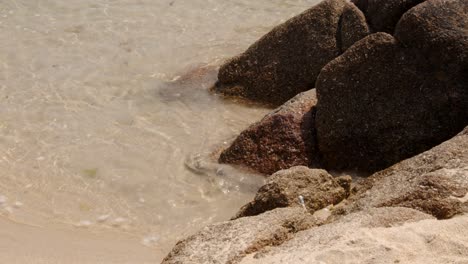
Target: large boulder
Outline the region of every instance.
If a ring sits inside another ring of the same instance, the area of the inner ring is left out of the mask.
[[[468,126],[463,132],[433,149],[401,162],[366,179],[351,200],[352,210],[360,210],[371,207],[387,207],[392,206],[413,208],[435,216],[440,219],[445,219],[464,212],[468,212]]]
[[[316,225],[317,221],[313,216],[300,208],[280,208],[255,217],[241,218],[233,221],[229,221],[211,225],[203,229],[197,233],[183,240],[178,242],[169,255],[163,260],[162,264],[175,264],[182,263],[186,264],[213,263],[237,263],[246,255],[271,246],[277,246],[292,238],[295,233],[307,229]]]
[[[377,32],[384,32],[388,33],[393,34],[396,25],[404,13],[413,7],[427,0],[352,0],[353,3],[362,10],[366,17],[370,27],[372,31]]]
[[[235,164],[244,166],[265,174],[271,174],[279,170],[301,165],[308,166],[317,166],[317,158],[315,142],[314,122],[316,98],[315,90],[311,90],[298,95],[283,105],[267,115],[260,121],[252,125],[238,136],[228,149],[222,152],[219,159],[221,163]]]
[[[462,130],[468,122],[468,113],[465,108],[468,103],[466,78],[450,79],[439,78],[430,62],[423,52],[402,46],[394,37],[385,33],[377,33],[369,36],[355,44],[342,55],[325,66],[317,80],[316,87],[318,99],[316,121],[317,139],[323,165],[326,169],[343,170],[355,170],[367,172],[374,172],[422,152],[452,137]],[[463,52],[460,56],[465,56]]]
[[[341,185],[339,181],[325,171],[317,169],[311,169],[302,166],[298,166],[290,169],[277,172],[270,177],[265,185],[260,188],[253,201],[249,203],[240,209],[235,218],[257,215],[270,210],[280,207],[303,207],[312,213],[327,206],[337,204],[346,198],[347,192]]]
[[[429,75],[432,75],[431,81],[435,81],[435,85],[445,90],[445,95],[451,103],[451,110],[445,118],[451,120],[455,129],[460,129],[460,126],[468,125],[468,1],[464,0],[429,0],[413,8],[402,17],[395,30],[395,38],[406,47],[416,50],[422,53],[426,59],[430,68]]]
[[[343,52],[342,37],[346,47],[350,46],[350,42],[355,41],[368,34],[368,28],[362,13],[359,9],[353,8],[353,4],[345,0],[326,0],[299,15],[276,27],[251,46],[242,54],[230,60],[219,69],[218,81],[213,90],[224,95],[240,97],[266,104],[277,106],[285,102],[301,92],[314,88],[315,81],[322,67]],[[345,21],[351,25],[344,28],[347,32],[341,33],[341,22],[342,13],[346,9]]]

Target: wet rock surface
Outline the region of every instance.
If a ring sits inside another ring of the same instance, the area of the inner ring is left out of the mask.
[[[351,8],[352,4],[344,0],[325,0],[312,8],[278,26],[251,46],[247,51],[229,61],[221,67],[218,76],[218,82],[213,89],[217,92],[225,95],[245,98],[257,102],[277,106],[285,102],[301,92],[314,88],[315,81],[322,67],[331,60],[342,53],[341,41],[342,37],[346,47],[366,33],[367,26],[362,18],[362,14],[357,8]],[[344,19],[354,26],[345,26],[346,33],[341,36],[340,27],[340,21],[345,7],[347,11]]]
[[[302,207],[312,213],[317,210],[327,207],[327,206],[337,204],[347,197],[347,191],[341,186],[339,181],[325,171],[316,169],[311,169],[302,166],[298,166],[290,169],[277,172],[270,177],[265,185],[260,188],[253,201],[242,207],[234,218],[257,215],[270,210],[280,207]]]
[[[240,134],[232,144],[226,150],[221,153],[219,160],[222,163],[235,164],[244,166],[264,174],[271,174],[279,170],[301,165],[308,166],[316,166],[317,162],[317,158],[315,142],[314,124],[316,97],[315,90],[311,90],[298,95],[266,116],[260,121],[252,125]]]

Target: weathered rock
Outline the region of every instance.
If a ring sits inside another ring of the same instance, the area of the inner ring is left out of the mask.
[[[340,19],[338,32],[339,32],[338,44],[342,53],[355,43],[370,34],[370,30],[364,15],[354,4],[349,4],[344,7],[342,15]]]
[[[466,248],[468,244],[468,215],[444,221],[439,221],[415,210],[404,208],[379,208],[356,213],[347,216],[336,222],[299,232],[290,240],[275,248],[262,250],[245,256],[239,263],[244,264],[267,264],[292,263],[296,264],[315,263],[337,264],[346,263],[415,263],[419,264],[430,263],[464,263],[468,256]]]
[[[181,263],[189,264],[208,263],[235,263],[240,260],[246,255],[270,246],[277,246],[291,238],[293,234],[316,225],[316,221],[314,217],[302,209],[298,208],[280,208],[255,217],[248,217],[216,224],[206,227],[194,235],[177,243],[170,254],[163,260],[162,264]]]
[[[413,8],[404,14],[397,26],[395,32],[395,38],[400,41],[403,45],[422,53],[427,60],[432,78],[436,85],[445,90],[445,95],[451,103],[451,110],[445,118],[452,121],[456,130],[461,126],[468,125],[468,1],[464,0],[429,0]]]
[[[374,172],[422,152],[456,135],[468,122],[468,112],[446,94],[450,90],[455,90],[458,96],[457,101],[468,105],[468,98],[465,91],[468,84],[453,86],[454,80],[440,80],[432,70],[429,62],[424,55],[416,50],[401,46],[392,36],[385,33],[376,33],[365,38],[354,45],[342,55],[325,66],[317,80],[316,86],[318,100],[315,124],[317,133],[318,148],[322,158],[321,164],[328,170],[351,170],[356,169],[360,171]]]
[[[359,210],[370,207],[386,207],[390,206],[409,207],[431,214],[440,219],[449,218],[459,213],[468,212],[468,126],[463,132],[433,149],[401,162],[366,179],[357,194],[353,196],[353,210]]]
[[[279,170],[288,168],[299,165],[312,166],[317,165],[317,159],[314,135],[314,123],[316,97],[315,90],[311,90],[300,94],[295,97],[282,106],[265,116],[261,121],[254,124],[240,134],[227,150],[222,152],[218,161],[224,163],[242,165],[265,174],[271,174]]]
[[[251,46],[242,54],[232,59],[221,67],[218,76],[218,81],[214,88],[214,91],[230,96],[242,97],[250,100],[266,104],[278,106],[301,92],[314,88],[315,80],[323,66],[342,52],[341,39],[349,46],[357,37],[362,36],[368,25],[361,19],[362,15],[357,8],[347,8],[345,21],[355,26],[345,27],[346,33],[341,38],[340,25],[340,19],[345,8],[353,5],[345,0],[326,0],[299,15],[278,26]]]
[[[375,32],[385,32],[393,34],[396,25],[404,13],[413,7],[426,0],[352,0],[353,3],[363,11],[371,28]]]
[[[178,263],[213,263],[221,264],[244,263],[342,263],[343,259],[356,263],[375,263],[378,257],[392,260],[388,263],[395,263],[398,258],[425,260],[417,263],[426,263],[431,260],[436,260],[441,263],[445,263],[443,252],[437,251],[437,247],[453,250],[458,253],[457,257],[467,256],[466,250],[459,250],[468,243],[466,239],[468,230],[466,217],[447,221],[436,221],[429,215],[407,208],[373,208],[346,216],[333,223],[327,224],[317,221],[309,214],[299,208],[281,208],[253,217],[248,217],[209,226],[192,236],[179,242],[163,262],[163,264]],[[418,258],[415,257],[415,250],[422,255]]]
[[[324,170],[312,169],[303,166],[299,166],[277,172],[270,177],[265,185],[260,188],[253,201],[242,207],[234,218],[257,215],[270,210],[280,207],[302,207],[299,197],[302,196],[306,209],[313,212],[331,205],[337,204],[346,198],[347,191],[340,186],[339,182]]]

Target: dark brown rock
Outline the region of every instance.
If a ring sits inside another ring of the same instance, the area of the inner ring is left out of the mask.
[[[370,34],[370,31],[364,15],[356,6],[352,4],[347,4],[343,10],[339,25],[339,35],[340,33],[339,45],[341,49],[341,52],[343,52],[353,45],[355,43]]]
[[[395,30],[395,38],[405,46],[422,53],[426,59],[430,69],[429,73],[434,81],[445,90],[446,97],[451,101],[451,105],[452,111],[445,117],[453,122],[456,130],[468,124],[468,1],[464,0],[429,0],[413,8],[402,17]]]
[[[367,25],[358,25],[363,22],[359,15],[351,14],[360,10],[355,9],[347,9],[346,21],[356,26],[346,27],[347,32],[342,37],[339,29],[340,19],[344,8],[353,5],[345,0],[326,0],[299,15],[278,26],[251,46],[242,54],[232,59],[221,67],[218,76],[218,81],[213,91],[229,96],[241,97],[257,102],[277,106],[285,102],[301,92],[314,88],[315,80],[323,66],[342,52],[341,37],[345,41],[347,46],[358,36],[362,36],[362,31]],[[357,33],[353,37],[353,31]]]
[[[270,177],[265,185],[260,188],[253,201],[242,207],[234,218],[257,215],[270,210],[280,207],[301,207],[304,205],[307,210],[313,212],[331,205],[337,204],[346,198],[347,191],[329,174],[325,170],[311,169],[302,166],[298,166],[290,169],[277,172]],[[303,198],[304,204],[300,201],[300,196]]]
[[[413,7],[426,0],[352,0],[353,3],[363,11],[371,28],[375,32],[385,32],[393,34],[396,25],[404,13]]]
[[[468,97],[463,95],[467,85],[452,86],[454,80],[444,80],[438,79],[426,57],[416,50],[402,46],[390,35],[383,33],[376,33],[365,38],[354,45],[343,54],[324,67],[316,83],[318,99],[316,121],[317,139],[323,166],[330,170],[355,170],[369,172],[374,172],[422,152],[456,135],[468,122],[468,112],[446,94],[448,90],[455,89],[461,97],[456,100],[468,104]]]
[[[401,162],[366,179],[357,194],[352,196],[353,204],[353,210],[371,207],[406,207],[416,209],[434,216],[440,219],[445,219],[461,213],[468,212],[468,126],[463,132],[433,149]]]
[[[220,155],[219,162],[224,163],[235,164],[244,166],[265,174],[271,174],[279,170],[288,168],[299,165],[310,166],[316,165],[316,155],[314,135],[314,127],[313,123],[315,112],[316,97],[315,90],[311,90],[300,94],[295,97],[282,106],[267,115],[261,121],[254,124],[240,134],[227,150]]]

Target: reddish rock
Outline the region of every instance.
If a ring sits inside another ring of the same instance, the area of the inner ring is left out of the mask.
[[[244,166],[265,174],[271,174],[279,170],[301,165],[308,166],[312,166],[316,165],[316,150],[314,136],[314,126],[313,122],[315,113],[316,95],[314,89],[300,94],[295,97],[282,106],[267,115],[260,121],[252,125],[238,136],[228,149],[222,152],[219,159],[220,163],[236,164]]]

